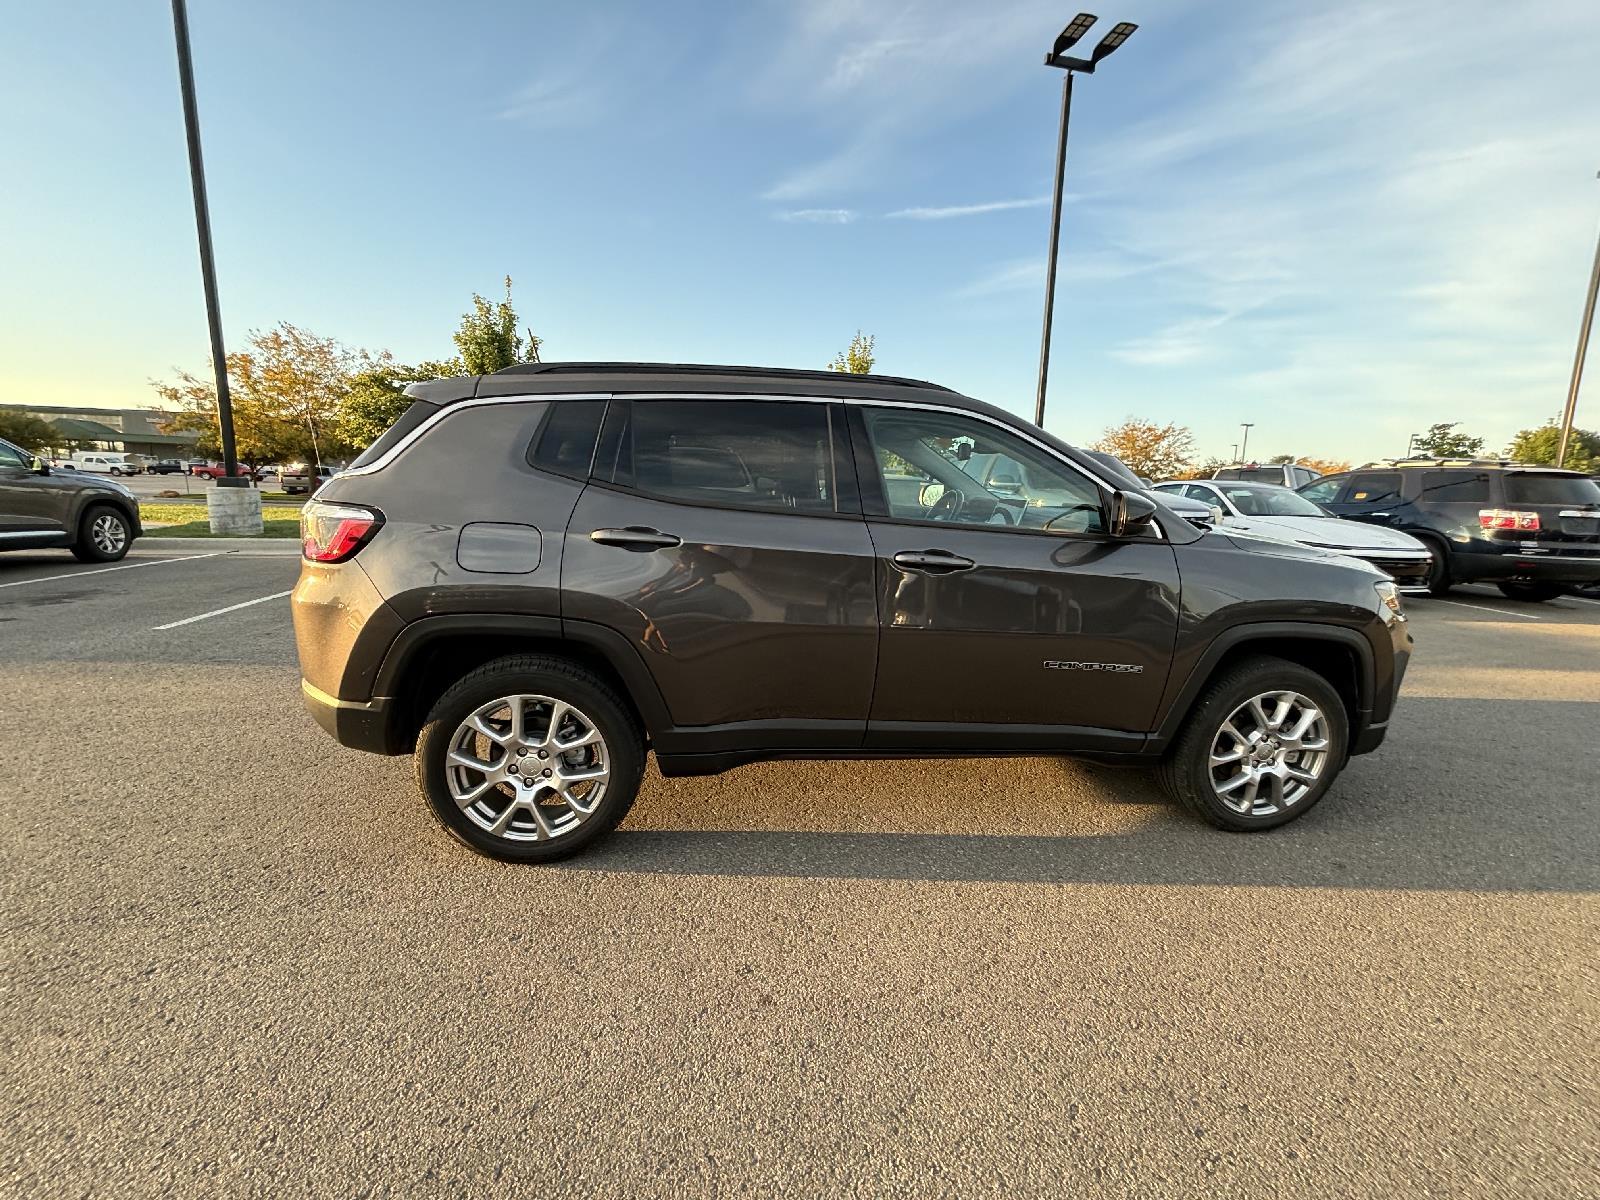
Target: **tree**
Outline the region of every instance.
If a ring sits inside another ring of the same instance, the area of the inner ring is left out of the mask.
[[[1470,458],[1482,453],[1485,441],[1480,437],[1472,437],[1462,433],[1453,432],[1461,422],[1432,424],[1427,432],[1413,440],[1413,452],[1426,457],[1453,458]]]
[[[413,401],[403,393],[405,386],[410,383],[466,373],[460,360],[421,363],[413,366],[394,364],[384,354],[371,365],[352,374],[337,417],[336,427],[339,437],[353,448],[362,449],[370,445],[402,415]]]
[[[1236,464],[1218,457],[1210,457],[1199,463],[1190,463],[1166,477],[1171,479],[1188,480],[1211,479],[1217,470]]]
[[[1171,479],[1186,469],[1194,457],[1195,449],[1192,431],[1185,427],[1169,424],[1162,426],[1130,417],[1122,425],[1107,428],[1093,448],[1113,454],[1136,474],[1156,480]]]
[[[460,325],[453,337],[465,373],[472,375],[488,374],[521,362],[539,362],[542,342],[530,329],[526,330],[526,340],[517,333],[518,318],[512,302],[512,279],[509,275],[505,277],[505,297],[495,304],[475,293],[472,298],[473,310],[463,315]]]
[[[339,433],[339,417],[354,374],[387,360],[348,347],[284,321],[271,330],[250,332],[246,349],[228,354],[227,365],[238,459],[253,468],[266,462],[299,459],[317,464],[350,448]],[[197,450],[216,457],[221,452],[215,391],[212,382],[184,371],[172,383],[152,381],[159,395],[180,412],[167,428],[198,433]]]
[[[875,335],[864,335],[859,329],[852,339],[847,349],[837,354],[829,364],[829,369],[835,372],[857,374],[871,374],[875,360]]]
[[[1350,470],[1352,464],[1347,461],[1313,458],[1308,457],[1298,460],[1300,464],[1314,470],[1320,475],[1327,475],[1338,474]]]
[[[1553,418],[1543,426],[1518,432],[1507,449],[1507,456],[1521,462],[1554,465],[1560,439],[1560,426]],[[1600,433],[1575,427],[1571,431],[1563,466],[1569,469],[1591,473],[1600,471]]]
[[[16,410],[0,409],[0,436],[24,450],[33,451],[57,446],[63,439],[57,427],[47,420]]]

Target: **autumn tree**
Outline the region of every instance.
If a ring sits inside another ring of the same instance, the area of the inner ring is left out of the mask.
[[[875,360],[875,335],[864,335],[859,329],[852,339],[847,349],[838,353],[829,364],[829,369],[839,373],[862,374],[871,374]]]
[[[1471,458],[1483,452],[1484,439],[1457,432],[1460,422],[1434,423],[1427,432],[1413,439],[1413,452],[1426,457],[1453,458]]]
[[[250,332],[245,349],[227,355],[227,368],[238,458],[252,468],[266,462],[296,459],[319,464],[324,456],[338,456],[350,447],[340,433],[340,415],[353,375],[384,360],[283,321],[271,330]],[[174,382],[153,382],[158,394],[179,412],[167,428],[198,433],[197,450],[213,456],[220,454],[220,439],[214,383],[184,370]]]
[[[1522,430],[1515,436],[1507,450],[1507,456],[1520,462],[1554,465],[1560,441],[1560,425],[1553,419],[1541,427]],[[1600,471],[1600,433],[1575,427],[1570,432],[1565,459],[1562,465],[1569,469],[1590,473]]]
[[[1164,426],[1130,417],[1121,425],[1107,428],[1092,448],[1113,454],[1136,474],[1158,481],[1175,477],[1185,470],[1194,458],[1195,448],[1192,431],[1186,427],[1168,424]]]
[[[1307,467],[1321,475],[1329,475],[1342,473],[1351,469],[1352,464],[1348,461],[1307,457],[1297,460],[1300,465]]]
[[[25,450],[32,451],[54,447],[62,441],[60,431],[51,422],[28,413],[11,409],[0,409],[0,437]]]
[[[518,318],[512,300],[512,278],[508,275],[504,280],[505,294],[503,299],[494,303],[475,293],[472,298],[473,310],[463,315],[459,328],[453,336],[465,374],[475,375],[488,374],[522,362],[539,362],[542,340],[527,329],[525,338],[517,333]]]

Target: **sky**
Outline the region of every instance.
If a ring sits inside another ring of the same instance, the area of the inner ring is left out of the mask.
[[[407,361],[442,358],[473,292],[494,295],[510,273],[522,319],[544,339],[545,358],[825,365],[859,328],[877,337],[878,371],[929,379],[1030,416],[1037,363],[1061,74],[1041,62],[1073,6],[957,0],[528,3],[191,0],[191,26],[227,344],[283,320]],[[1122,19],[1141,27],[1095,74],[1076,81],[1047,427],[1080,444],[1129,416],[1192,427],[1201,454],[1229,457],[1247,420],[1252,458],[1282,453],[1359,461],[1404,450],[1408,433],[1453,420],[1497,448],[1563,406],[1600,215],[1600,5],[1588,0],[1528,3],[1117,0],[1084,46]],[[207,367],[207,344],[169,9],[161,0],[2,1],[0,29],[0,402],[129,406],[153,402],[152,380]],[[1579,404],[1579,425],[1600,427],[1599,363]]]

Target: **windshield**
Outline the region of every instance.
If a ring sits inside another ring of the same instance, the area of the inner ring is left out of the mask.
[[[1214,483],[1240,513],[1247,516],[1270,517],[1324,517],[1328,515],[1322,508],[1286,487],[1273,485]]]
[[[1588,505],[1600,504],[1600,485],[1591,479],[1575,475],[1512,472],[1505,476],[1504,485],[1507,502],[1511,504],[1541,504]]]

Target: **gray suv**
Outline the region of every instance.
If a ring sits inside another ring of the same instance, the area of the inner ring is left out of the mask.
[[[325,484],[302,514],[305,559],[292,602],[305,701],[323,728],[345,745],[382,754],[414,753],[420,787],[443,826],[473,849],[498,858],[534,862],[568,856],[618,825],[634,800],[649,750],[664,775],[711,774],[762,759],[1064,754],[1155,767],[1169,795],[1220,828],[1258,831],[1296,818],[1322,799],[1350,755],[1374,751],[1383,740],[1412,643],[1394,584],[1370,566],[1328,552],[1197,529],[1155,497],[1126,488],[1090,457],[1009,413],[926,382],[825,372],[632,364],[532,364],[485,376],[411,385],[411,409],[346,471]],[[1000,489],[982,484],[963,465],[991,453],[1020,466]]]
[[[56,472],[40,458],[0,438],[0,550],[63,547],[85,562],[111,562],[123,558],[142,531],[136,497],[127,487],[110,479],[75,471]]]

